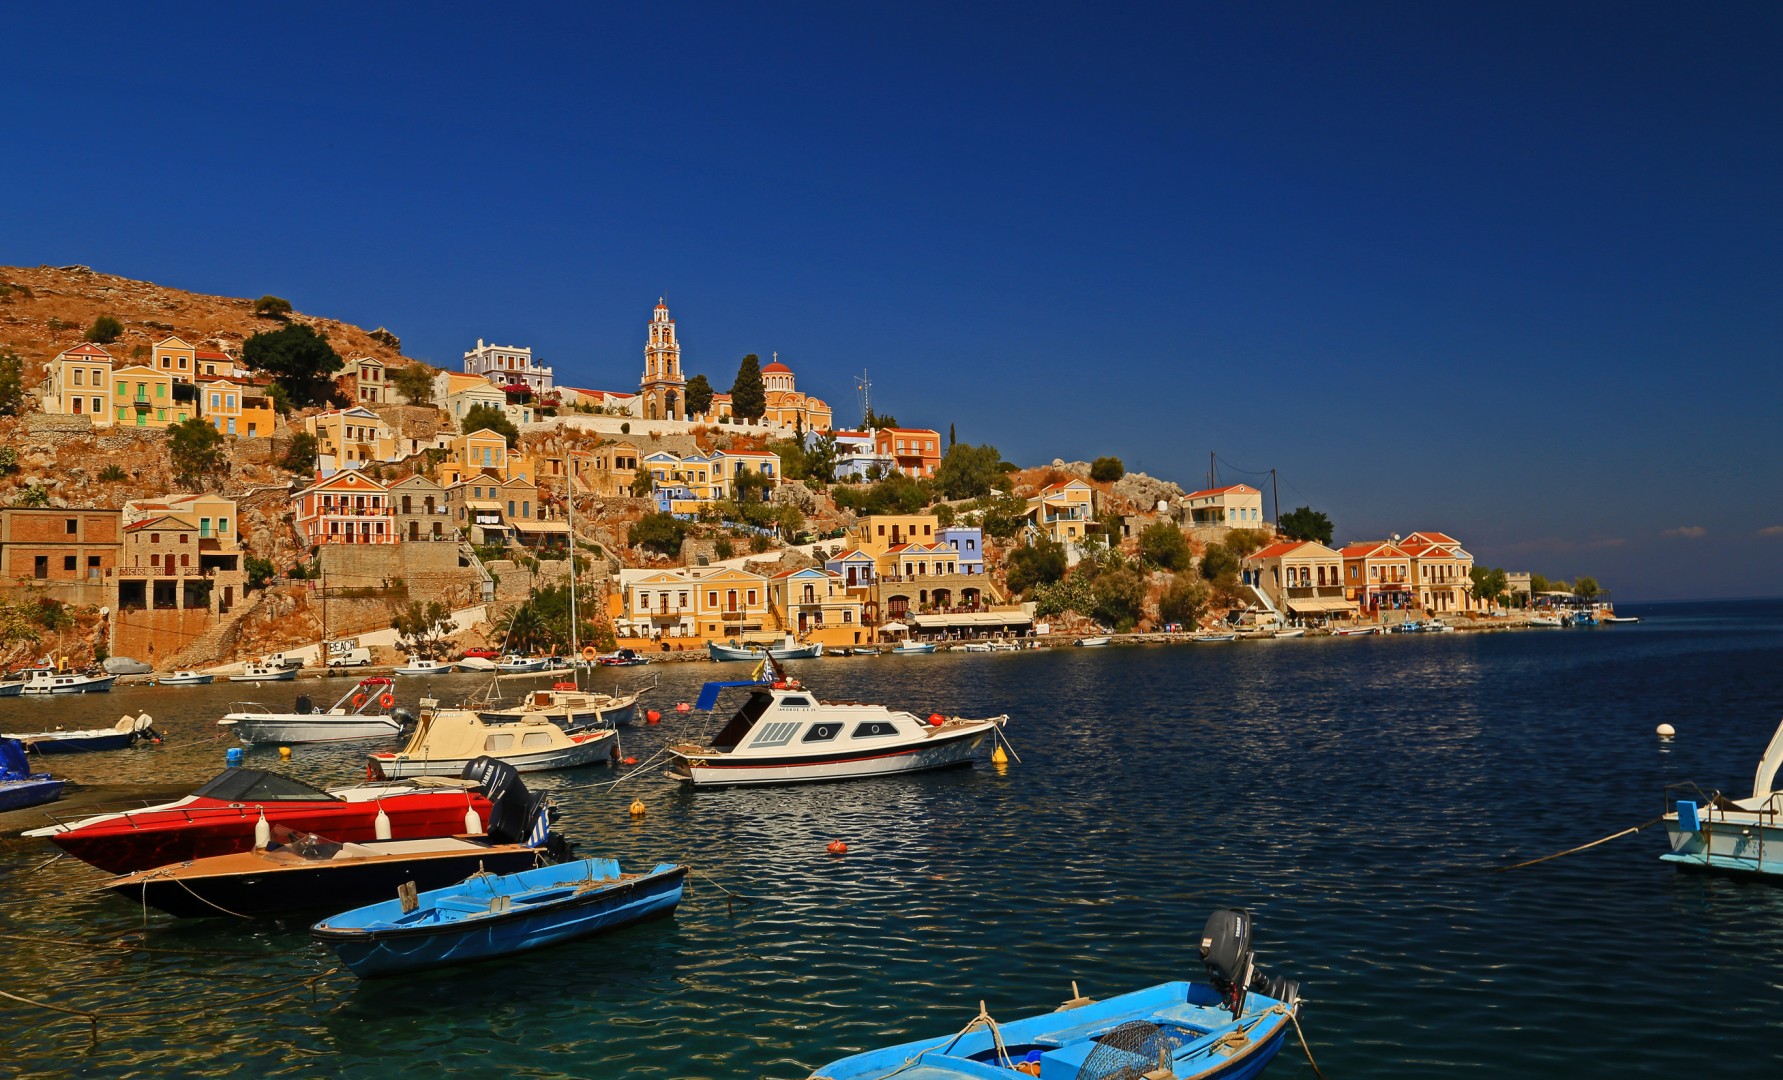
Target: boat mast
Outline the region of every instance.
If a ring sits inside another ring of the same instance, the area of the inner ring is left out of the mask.
[[[571,648],[570,662],[573,682],[580,691],[581,659],[578,632],[579,614],[576,595],[576,538],[574,530],[573,502],[574,458],[570,455],[569,468],[566,472],[566,494],[569,556],[569,593]]]

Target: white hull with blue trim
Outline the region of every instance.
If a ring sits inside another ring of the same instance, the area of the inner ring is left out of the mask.
[[[1683,868],[1783,877],[1783,791],[1775,788],[1778,771],[1783,768],[1783,723],[1779,723],[1755,772],[1752,796],[1735,800],[1719,793],[1700,793],[1702,801],[1692,798],[1678,799],[1664,819],[1672,851],[1661,857]]]

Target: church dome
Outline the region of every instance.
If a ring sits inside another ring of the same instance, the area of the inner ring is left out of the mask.
[[[760,369],[762,374],[792,374],[792,369],[780,362],[775,361],[766,365]]]

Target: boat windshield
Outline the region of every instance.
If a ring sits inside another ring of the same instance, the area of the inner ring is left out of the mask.
[[[330,860],[344,848],[344,844],[314,834],[291,829],[281,824],[272,827],[272,838],[267,850],[285,852],[306,860],[323,861]]]
[[[218,775],[196,791],[194,795],[230,802],[255,803],[296,800],[313,801],[336,801],[335,797],[290,778],[261,770],[232,768]]]
[[[712,745],[716,750],[733,750],[761,717],[773,702],[773,696],[765,691],[758,691],[751,694],[749,698],[714,739]]]

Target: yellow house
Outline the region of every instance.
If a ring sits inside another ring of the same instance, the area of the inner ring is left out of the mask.
[[[270,437],[274,431],[275,415],[263,389],[251,383],[225,376],[200,376],[199,397],[202,412],[220,433],[244,437]]]
[[[794,634],[801,639],[838,647],[862,644],[872,640],[872,631],[863,624],[863,602],[847,593],[840,575],[816,568],[805,568],[780,573],[768,581],[768,599],[775,630]]]
[[[48,364],[43,409],[46,413],[89,416],[95,427],[110,427],[113,423],[111,378],[114,358],[97,344],[87,343],[64,351]]]
[[[149,365],[175,380],[190,383],[195,381],[197,370],[197,351],[195,347],[176,336],[170,336],[152,346]]]
[[[200,542],[201,553],[215,551],[227,554],[239,554],[238,509],[236,501],[214,493],[198,493],[127,501],[122,508],[123,523],[126,527],[161,515],[174,514],[195,524]],[[208,545],[202,541],[216,541]]]
[[[341,468],[358,468],[369,462],[387,462],[399,460],[404,456],[396,432],[380,417],[366,408],[355,406],[306,417],[304,424],[305,430],[315,438],[319,466],[324,472]]]
[[[506,438],[500,433],[485,428],[452,438],[448,444],[448,457],[440,466],[439,483],[448,487],[485,470],[494,470],[505,478],[508,476],[510,455]],[[529,480],[533,475],[528,461],[525,466]]]
[[[176,423],[182,423],[193,415],[193,401],[175,399],[174,377],[148,365],[130,365],[113,371],[111,379],[113,389],[112,404],[115,426],[165,428]]]
[[[620,637],[648,642],[687,638],[690,645],[705,640],[777,635],[768,601],[768,579],[761,575],[726,566],[677,570],[622,570],[614,628]]]
[[[878,560],[891,547],[912,544],[932,544],[938,541],[940,530],[938,518],[931,514],[912,514],[908,515],[871,515],[863,518],[850,530],[847,546],[862,551]]]
[[[1093,489],[1085,480],[1075,479],[1049,485],[1027,501],[1027,515],[1031,520],[1033,529],[1041,535],[1064,544],[1076,544],[1085,540],[1090,530],[1097,527],[1093,519]]]
[[[1468,611],[1478,606],[1473,598],[1471,573],[1474,558],[1451,536],[1438,532],[1414,532],[1398,544],[1409,558],[1411,574],[1417,593],[1419,606],[1430,612]]]

